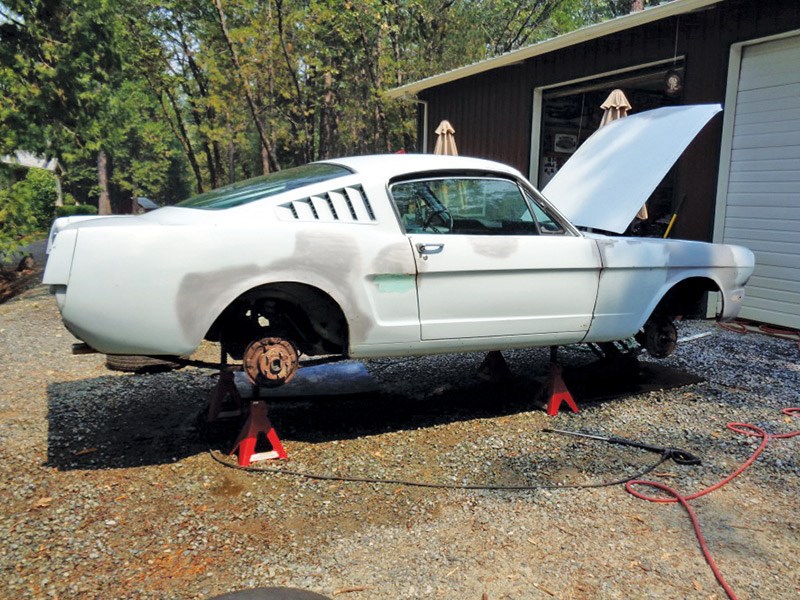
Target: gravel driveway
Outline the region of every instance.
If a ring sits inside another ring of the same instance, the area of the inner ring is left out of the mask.
[[[702,556],[685,512],[678,506],[653,504],[631,497],[622,486],[517,492],[438,490],[392,485],[317,481],[284,475],[237,471],[216,463],[192,423],[214,382],[211,371],[195,369],[145,376],[107,372],[100,355],[70,356],[71,337],[62,327],[53,301],[41,286],[0,307],[0,540],[0,598],[206,598],[229,591],[258,586],[291,586],[342,599],[479,599],[724,598],[724,594]],[[481,355],[458,355],[403,361],[375,361],[366,365],[379,386],[378,392],[273,401],[269,413],[290,456],[286,468],[313,473],[471,484],[542,485],[589,483],[630,476],[658,460],[656,454],[542,432],[545,427],[601,432],[686,449],[703,457],[702,467],[662,464],[651,477],[689,494],[718,481],[751,455],[758,442],[725,429],[727,421],[751,422],[775,433],[800,428],[798,420],[781,414],[780,408],[800,405],[798,342],[761,335],[741,335],[706,324],[683,325],[681,335],[711,334],[686,343],[664,364],[704,379],[698,383],[666,390],[636,390],[610,400],[579,401],[581,412],[549,418],[533,401],[538,378],[547,370],[547,349],[505,353],[515,378],[506,384],[489,384],[474,377]],[[751,470],[719,491],[692,502],[715,560],[740,598],[800,598],[800,534],[798,522],[798,438],[773,441]],[[589,363],[592,356],[578,349],[562,353],[567,368]],[[230,442],[213,446],[227,452]]]

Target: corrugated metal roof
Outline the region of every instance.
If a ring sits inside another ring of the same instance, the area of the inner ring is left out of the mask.
[[[427,78],[389,90],[386,94],[391,98],[396,98],[414,95],[424,90],[491,70],[507,66],[541,55],[666,18],[699,10],[721,3],[726,0],[674,0],[674,1],[587,27],[489,59]]]
[[[19,165],[28,168],[38,168],[54,172],[62,170],[57,159],[38,156],[26,151],[18,150],[12,155],[8,155],[0,157],[0,162]]]
[[[145,210],[156,210],[160,206],[150,199],[146,197],[138,197],[137,202],[140,207]]]

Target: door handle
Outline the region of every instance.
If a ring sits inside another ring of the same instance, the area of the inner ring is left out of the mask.
[[[420,255],[420,256],[425,255],[437,254],[442,252],[444,247],[444,243],[436,243],[432,244],[418,243],[416,247]]]

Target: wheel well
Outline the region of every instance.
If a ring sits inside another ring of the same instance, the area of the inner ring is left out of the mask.
[[[682,281],[673,286],[664,296],[653,311],[653,316],[663,316],[671,319],[680,316],[686,319],[704,319],[706,314],[707,293],[720,291],[719,286],[711,279],[704,277],[694,277]]]
[[[348,346],[348,331],[346,319],[340,306],[326,293],[314,287],[298,283],[285,282],[264,285],[247,291],[234,300],[217,318],[205,336],[208,340],[221,342],[231,356],[238,359],[251,341],[270,336],[284,337],[295,343],[300,351],[308,355],[333,354],[345,354]]]

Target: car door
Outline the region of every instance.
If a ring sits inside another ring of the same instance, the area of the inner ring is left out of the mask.
[[[449,176],[394,182],[390,189],[415,255],[421,334],[422,340],[522,336],[545,336],[561,343],[581,341],[590,326],[598,288],[600,260],[595,242],[584,238],[562,225],[512,179],[498,176]]]

